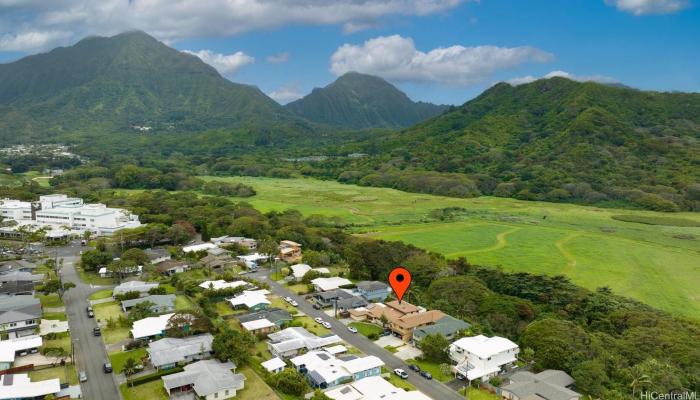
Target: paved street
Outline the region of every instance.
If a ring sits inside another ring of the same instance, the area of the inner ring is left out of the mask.
[[[75,283],[76,287],[69,290],[63,295],[76,357],[76,370],[87,372],[88,381],[81,384],[83,398],[89,400],[120,400],[121,396],[112,374],[105,374],[102,369],[102,365],[108,358],[101,337],[95,337],[92,332],[96,324],[95,320],[87,317],[88,296],[99,289],[84,283],[80,280],[73,264],[79,260],[79,253],[83,248],[76,244],[58,249],[58,257],[64,259],[64,266],[61,272],[64,281],[69,281]],[[49,254],[53,255],[53,249],[47,249]]]
[[[361,334],[354,334],[348,331],[345,325],[333,318],[329,318],[323,311],[314,309],[304,298],[289,291],[288,289],[263,275],[263,271],[252,275],[252,277],[264,281],[270,285],[271,291],[282,297],[290,297],[299,303],[298,309],[313,318],[320,317],[331,323],[333,332],[343,339],[343,340],[357,348],[365,354],[377,356],[385,363],[387,368],[392,371],[396,368],[403,368],[409,375],[408,381],[413,384],[416,388],[433,399],[438,400],[459,400],[464,398],[442,383],[436,380],[428,380],[420,376],[416,373],[408,369],[408,365],[403,361],[390,352],[376,345]]]

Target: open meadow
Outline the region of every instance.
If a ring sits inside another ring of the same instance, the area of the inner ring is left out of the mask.
[[[590,289],[607,286],[616,292],[642,301],[664,310],[689,317],[700,317],[700,213],[663,213],[590,207],[567,204],[521,201],[503,198],[487,197],[464,199],[409,193],[383,188],[364,187],[311,179],[283,179],[248,177],[203,177],[203,179],[245,183],[258,191],[256,196],[237,199],[248,202],[262,211],[296,209],[307,215],[319,214],[341,218],[353,233],[389,240],[400,240],[453,258],[464,256],[477,265],[502,266],[505,270],[567,275],[574,282]],[[460,210],[447,220],[441,222],[430,216],[432,210],[458,206]]]

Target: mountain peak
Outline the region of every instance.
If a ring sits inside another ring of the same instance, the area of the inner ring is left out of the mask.
[[[447,107],[434,105],[429,103],[414,102],[404,93],[390,83],[380,77],[354,72],[347,72],[338,78],[332,83],[323,88],[316,88],[308,95],[303,98],[288,104],[286,107],[301,116],[313,121],[353,129],[378,128],[399,128],[408,126],[436,115],[443,111]]]

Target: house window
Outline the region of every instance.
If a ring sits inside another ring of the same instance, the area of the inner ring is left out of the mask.
[[[28,320],[24,323],[28,325],[31,324],[35,324],[35,320],[31,319],[29,320]]]
[[[17,326],[17,323],[15,322],[11,322],[13,323],[9,323],[9,327],[13,327]]]
[[[218,398],[219,396],[218,397],[218,392],[214,394],[214,398]]]
[[[229,389],[225,390],[225,395],[229,395],[229,390],[227,390]]]

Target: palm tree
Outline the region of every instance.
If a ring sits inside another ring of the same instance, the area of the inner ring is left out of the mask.
[[[129,377],[135,374],[137,365],[136,361],[131,357],[129,357],[125,362],[123,369],[123,373],[124,373],[127,379],[127,381],[129,381]],[[129,385],[133,387],[133,382],[131,381]]]
[[[631,381],[630,386],[633,390],[632,397],[635,397],[636,391],[640,386],[643,387],[646,385],[650,385],[652,383],[650,378],[649,376],[645,374],[641,374],[634,378],[632,382]]]

